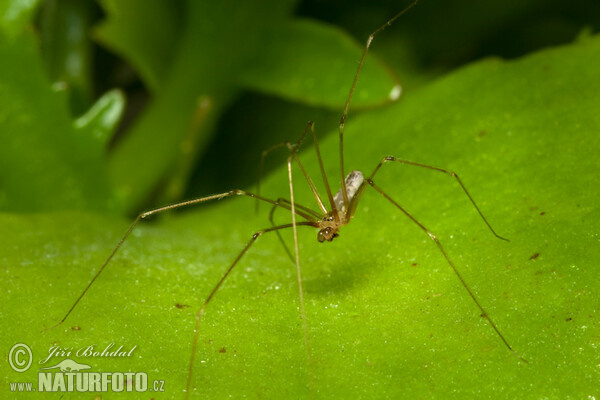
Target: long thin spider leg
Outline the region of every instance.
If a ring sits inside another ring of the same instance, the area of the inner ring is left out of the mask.
[[[276,231],[277,236],[285,251],[288,256],[293,263],[295,262],[293,257],[289,249],[279,231]],[[295,207],[313,215],[316,219],[320,219],[321,215],[310,209],[299,204],[295,204]],[[276,226],[274,219],[274,215],[275,211],[281,208],[274,205],[271,208],[269,215],[269,221],[271,222],[271,226]],[[291,202],[284,198],[278,198],[277,200],[278,204],[290,206],[291,211]]]
[[[228,197],[240,195],[244,195],[262,201],[287,209],[289,208],[272,200],[239,189],[235,189],[227,192],[204,197],[166,206],[141,213],[136,218],[105,261],[62,319],[56,324],[43,330],[42,332],[52,329],[60,325],[65,321],[106,267],[113,257],[122,246],[140,220],[144,219],[152,215],[169,210],[201,203],[213,200],[219,200]],[[295,210],[299,215],[310,221],[314,219],[300,210]]]
[[[292,263],[295,263],[294,258],[279,231],[276,231],[277,236],[281,244]],[[269,215],[269,220],[271,224],[271,226],[276,226],[275,222],[274,221],[274,213],[276,209],[279,209],[275,206],[276,205],[272,206]]]
[[[413,2],[369,35],[360,61],[347,99],[345,104],[343,113],[340,119],[339,130],[339,144],[340,162],[341,184],[341,190],[345,208],[348,209],[349,203],[346,186],[344,166],[343,147],[343,137],[345,124],[348,114],[350,103],[354,93],[358,79],[370,46],[375,36],[396,21],[400,17],[416,5],[421,0],[414,0]],[[397,87],[393,89],[399,89],[399,85]]]
[[[322,218],[322,214],[320,214],[317,212],[307,207],[301,205],[297,203],[295,203],[295,207],[300,210],[314,217],[314,219],[318,220]],[[278,198],[277,201],[280,206],[280,208],[287,208],[291,210],[291,202],[288,200],[284,198]]]
[[[289,157],[296,161],[310,188],[323,214],[327,214],[328,211],[319,194],[314,183],[308,174],[300,160],[296,152],[293,151]]]
[[[188,372],[185,398],[188,398],[190,391],[194,363],[200,331],[200,323],[206,308],[226,279],[243,256],[257,239],[265,233],[293,227],[299,226],[314,226],[313,222],[306,221],[302,222],[281,225],[264,229],[254,233],[248,242],[219,280],[203,303],[196,316],[196,322],[195,326]]]
[[[257,181],[256,184],[256,193],[260,196],[260,185],[262,178],[263,171],[264,165],[264,161],[267,155],[273,151],[280,148],[285,147],[289,148],[290,144],[287,140],[286,142],[282,142],[269,147],[262,152],[259,164]],[[256,200],[255,205],[255,209],[258,213],[260,201]]]
[[[292,148],[298,149],[302,143],[306,135],[311,128],[314,122],[309,121],[305,129],[298,139],[293,145],[290,141],[286,141],[273,145],[266,149],[261,153],[261,158],[259,163],[258,176],[256,186],[256,191],[257,195],[260,195],[260,183],[262,179],[263,170],[264,166],[264,161],[267,155],[273,151],[283,147],[287,147],[291,151]],[[256,200],[256,212],[258,212],[259,204]]]
[[[290,156],[296,161],[310,188],[323,214],[327,214],[327,210],[312,180],[305,169],[300,160],[298,154],[297,155],[300,146],[309,130],[313,128],[314,123],[310,120],[305,129],[295,144],[288,141],[277,144],[267,149],[263,152],[259,166],[259,176],[257,182],[257,193],[260,189],[260,183],[264,159],[270,152],[279,148],[286,146],[290,152]],[[258,201],[256,204],[256,209],[258,212]]]
[[[373,182],[372,178],[368,178],[367,183],[399,209],[434,241],[448,263],[451,267],[463,286],[479,309],[480,309],[482,317],[486,318],[491,326],[508,349],[521,360],[526,363],[529,363],[511,347],[496,325],[483,307],[477,299],[456,267],[447,254],[439,239],[432,233],[428,229],[406,210],[395,201]]]
[[[315,150],[319,165],[322,177],[326,190],[329,202],[331,207],[331,211],[336,221],[340,220],[336,204],[335,203],[325,171],[320,151],[315,131],[313,124],[311,127],[311,131],[313,139]]]
[[[478,213],[492,233],[498,238],[505,241],[509,241],[509,240],[497,234],[480,209],[466,188],[459,176],[455,172],[448,170],[428,165],[406,160],[400,159],[393,156],[385,156],[379,163],[371,175],[369,179],[373,179],[375,175],[384,163],[389,162],[397,162],[409,165],[423,168],[444,173],[456,179],[456,180]]]
[[[314,129],[314,121],[309,121],[306,128],[295,146],[290,146],[290,159],[294,159],[298,165],[308,184],[323,214],[327,214],[327,210],[312,180],[304,168],[299,158],[298,154],[299,147],[301,142],[304,138],[308,131],[311,129],[315,143],[315,147],[319,161],[321,169],[325,182],[327,182],[323,167],[315,134]],[[326,184],[327,192],[331,202],[334,207],[331,194],[330,189],[328,184]]]
[[[299,256],[297,229],[296,214],[294,196],[293,184],[292,167],[291,162],[293,157],[289,156],[287,161],[288,177],[290,193],[291,209],[293,231],[295,260],[296,264],[298,286],[300,302],[301,314],[305,344],[307,355],[309,374],[310,389],[312,394],[312,390],[314,382],[314,376],[312,362],[311,349],[308,331],[308,327],[305,309],[301,270]]]

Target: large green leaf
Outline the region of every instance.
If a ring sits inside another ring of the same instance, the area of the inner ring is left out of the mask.
[[[38,6],[39,0],[11,0],[0,2],[0,26],[2,28],[3,34],[10,36],[16,36],[21,33],[24,27],[29,24],[33,14]]]
[[[133,64],[142,77],[148,89],[154,91],[158,90],[167,78],[182,26],[181,24],[184,2],[154,1],[129,1],[101,0],[101,4],[109,17],[95,29],[96,38],[115,51],[121,54]]]
[[[342,108],[348,96],[349,87],[348,83],[356,67],[348,62],[352,60],[359,63],[362,47],[341,30],[316,21],[305,19],[299,19],[287,24],[279,25],[265,36],[265,42],[257,48],[257,55],[253,63],[245,66],[239,71],[241,84],[253,89],[313,105]],[[399,84],[390,76],[389,71],[373,57],[369,55],[361,75],[366,84],[354,95],[354,106],[371,106],[397,99],[400,94]]]
[[[0,57],[3,61],[0,65],[0,209],[15,211],[35,211],[65,209],[107,210],[115,207],[107,182],[104,161],[105,141],[99,140],[98,129],[107,132],[114,130],[120,112],[105,114],[110,108],[122,109],[123,104],[110,96],[101,99],[105,104],[95,111],[100,121],[83,121],[74,127],[67,105],[67,100],[64,90],[53,90],[43,71],[35,37],[31,32],[27,31],[14,37],[0,34]],[[96,129],[87,130],[87,123],[93,123]],[[61,85],[56,85],[54,89],[61,89]]]
[[[88,1],[74,0],[46,0],[41,10],[39,18],[40,24],[41,49],[46,73],[53,82],[60,82],[68,92],[72,112],[76,114],[84,112],[91,104],[93,96],[93,44],[90,40],[88,33],[92,21],[94,3]]]
[[[524,365],[508,351],[475,306],[433,242],[379,194],[368,188],[352,222],[333,243],[316,244],[314,230],[299,227],[301,259],[312,357],[306,357],[294,268],[272,233],[259,238],[209,306],[203,319],[192,384],[196,398],[310,398],[310,374],[315,378],[311,389],[315,398],[598,398],[598,266],[600,255],[598,243],[599,149],[600,36],[551,49],[511,62],[489,59],[466,67],[409,94],[400,103],[347,120],[346,165],[369,173],[382,156],[391,154],[457,171],[494,227],[512,242],[499,241],[488,231],[452,177],[399,164],[385,165],[375,181],[437,235],[473,290],[512,346],[530,362]],[[94,344],[101,349],[111,343],[136,348],[131,358],[74,358],[98,371],[147,371],[150,379],[164,379],[166,392],[155,397],[183,397],[195,314],[217,280],[256,230],[268,226],[265,206],[257,217],[251,200],[238,198],[200,207],[175,218],[141,225],[63,326],[39,334],[40,330],[60,320],[127,228],[129,222],[81,212],[22,216],[3,215],[0,232],[3,245],[2,317],[4,352],[19,341],[31,345],[36,364],[53,344],[74,349]],[[330,179],[337,182],[337,140],[332,134],[321,145]],[[288,196],[284,167],[265,181],[265,196]],[[4,381],[37,381],[36,366],[23,375],[3,368]],[[299,202],[315,206],[297,175],[295,185]],[[314,154],[306,153],[302,158],[313,178],[318,178]],[[290,216],[282,211],[275,219],[285,222]]]

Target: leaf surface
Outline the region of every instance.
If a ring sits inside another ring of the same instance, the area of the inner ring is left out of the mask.
[[[294,268],[273,233],[259,238],[208,307],[203,319],[193,379],[194,398],[309,398],[310,370],[314,376],[313,391],[317,398],[598,398],[598,321],[599,209],[599,148],[600,37],[594,36],[568,46],[548,49],[511,62],[489,59],[467,66],[415,91],[391,106],[349,118],[345,140],[347,168],[371,172],[383,155],[392,155],[457,171],[493,227],[512,241],[508,244],[493,237],[452,178],[439,173],[398,164],[384,165],[374,180],[437,236],[475,294],[516,351],[530,361],[527,366],[511,354],[484,319],[430,238],[375,191],[367,188],[354,219],[332,243],[318,244],[315,230],[299,227],[301,257],[312,358],[306,358]],[[4,213],[0,227],[5,273],[0,293],[5,293],[1,317],[6,330],[1,347],[6,349],[18,342],[29,343],[38,361],[54,344],[75,349],[93,344],[137,346],[131,358],[75,358],[99,371],[143,371],[166,382],[166,397],[183,397],[196,312],[221,275],[256,230],[269,226],[266,207],[255,217],[252,199],[228,199],[139,227],[63,326],[39,334],[62,317],[128,227],[127,221],[86,213],[72,212],[17,216]],[[330,181],[337,186],[337,139],[334,133],[320,143]],[[265,197],[288,196],[284,166],[263,183]],[[298,172],[294,182],[299,203],[316,208]],[[312,151],[300,155],[313,179],[318,180],[318,169]],[[37,379],[35,368],[24,374],[3,372],[6,381]],[[280,224],[290,219],[283,210],[275,216]],[[289,230],[282,236],[291,244]]]

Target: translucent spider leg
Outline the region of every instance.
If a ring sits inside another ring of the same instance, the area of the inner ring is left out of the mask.
[[[314,146],[322,177],[323,182],[325,186],[328,198],[331,208],[331,212],[338,223],[340,220],[336,204],[335,203],[325,171],[315,131],[314,124],[310,124],[310,127],[313,139]]]
[[[308,331],[308,325],[306,315],[303,291],[301,270],[299,256],[297,229],[296,214],[294,196],[292,170],[292,154],[288,159],[287,163],[289,186],[290,193],[291,211],[294,242],[294,250],[299,294],[300,302],[301,314],[305,344],[307,355],[309,374],[309,388],[312,394],[314,382],[314,377],[310,341]]]
[[[367,179],[367,183],[394,205],[401,211],[423,231],[433,240],[443,255],[447,262],[451,267],[463,286],[479,309],[482,317],[486,318],[489,323],[506,347],[523,362],[527,363],[529,362],[516,352],[510,345],[486,311],[475,296],[458,270],[447,254],[439,239],[431,232],[411,214],[395,201],[373,182],[372,175],[373,177],[374,173]]]
[[[293,235],[294,243],[294,256],[293,261],[296,265],[298,289],[299,293],[301,316],[307,356],[309,373],[309,387],[311,392],[314,384],[314,377],[310,341],[308,330],[308,324],[306,314],[298,245],[297,226],[304,223],[296,223],[296,216],[299,212],[296,207],[306,212],[311,213],[318,218],[322,217],[318,213],[307,208],[296,204],[294,200],[293,180],[292,171],[292,161],[295,161],[305,178],[309,186],[323,213],[327,214],[328,212],[321,199],[312,180],[304,168],[297,154],[300,145],[310,128],[314,141],[315,149],[330,202],[335,211],[335,206],[327,180],[322,162],[314,129],[314,123],[310,121],[295,145],[292,145],[287,142],[282,143],[290,149],[290,154],[287,160],[288,176],[290,195],[290,201],[283,199],[278,199],[288,204],[279,204],[283,206],[289,204],[292,218]],[[290,255],[289,251],[280,235],[279,238],[286,251]],[[268,151],[281,147],[282,145],[276,145],[266,150]],[[273,208],[270,214],[271,223],[273,223]],[[318,225],[308,222],[313,226],[318,226]],[[336,211],[336,219],[339,219]]]
[[[275,201],[279,204],[277,205],[272,205],[269,215],[269,220],[272,226],[276,226],[274,219],[274,214],[276,210],[281,209],[281,206],[277,206],[280,204],[287,208],[291,211],[291,202],[284,198],[279,198]],[[279,231],[276,231],[278,238],[290,260],[294,263],[294,258],[291,253]],[[322,218],[322,216],[316,212],[308,208],[298,204],[295,204],[295,208],[296,207],[318,219]]]
[[[256,186],[256,191],[257,195],[260,195],[260,183],[261,183],[264,166],[264,162],[267,155],[273,151],[285,147],[292,151],[293,148],[298,149],[301,145],[306,135],[313,125],[313,121],[309,121],[306,128],[295,143],[293,143],[286,141],[273,145],[266,149],[262,152],[259,164],[257,181]],[[259,208],[259,201],[256,201],[256,212]],[[310,186],[311,180],[307,177]],[[317,200],[320,201],[320,198]]]
[[[267,155],[273,151],[279,148],[286,147],[290,147],[291,143],[287,141],[286,142],[282,142],[269,147],[262,152],[259,164],[258,173],[256,184],[256,193],[260,196],[261,183],[264,166],[264,161]],[[257,200],[255,203],[255,210],[258,214],[259,209],[260,201]]]
[[[345,124],[348,114],[349,108],[356,86],[358,79],[370,46],[375,36],[382,31],[388,26],[392,25],[396,20],[416,5],[421,0],[415,0],[401,11],[369,35],[353,80],[348,97],[345,104],[343,113],[340,119],[339,128],[339,143],[340,163],[341,189],[344,205],[347,211],[349,208],[349,201],[347,193],[346,183],[345,181],[346,177],[344,165],[343,148],[343,137]],[[392,100],[395,100],[400,92],[400,87],[397,85],[391,93],[397,93]]]
[[[290,150],[290,155],[292,158],[298,165],[317,201],[320,209],[323,214],[327,214],[328,211],[319,194],[314,183],[306,171],[297,154],[300,146],[308,131],[310,130],[312,135],[315,150],[323,182],[327,193],[327,197],[331,208],[331,213],[338,222],[339,220],[338,210],[335,203],[324,167],[317,139],[313,121],[309,121],[307,126],[298,140],[294,145],[286,141],[270,147],[264,151],[263,150],[259,167],[259,178],[257,182],[257,193],[260,187],[260,180],[265,157],[272,151],[285,146]]]
[[[128,237],[129,237],[138,222],[152,215],[165,211],[193,205],[213,200],[219,200],[228,197],[242,195],[246,196],[278,206],[288,208],[272,200],[238,189],[230,191],[183,202],[140,213],[130,226],[98,271],[85,288],[62,319],[56,324],[42,331],[46,331],[54,328],[62,324],[69,316],[109,263]],[[309,221],[313,221],[315,219],[300,210],[294,210],[301,216]]]
[[[485,217],[476,203],[464,185],[461,179],[455,172],[440,168],[407,160],[399,159],[393,156],[387,156],[382,159],[373,172],[370,176],[371,180],[385,162],[396,162],[440,172],[444,173],[456,179],[456,180],[478,213],[492,233],[498,238],[505,241],[509,241],[509,240],[497,234]]]
[[[248,242],[219,280],[203,303],[196,316],[196,321],[189,364],[186,388],[186,393],[185,398],[188,398],[190,391],[194,364],[200,332],[200,323],[205,310],[207,306],[213,298],[216,293],[241,259],[256,240],[265,233],[293,227],[295,231],[296,226],[314,226],[314,223],[309,221],[296,222],[295,221],[291,224],[286,224],[272,227],[257,231],[252,236]]]
[[[294,258],[279,231],[276,231],[276,232],[278,239],[291,262],[294,263]],[[274,219],[274,214],[277,207],[273,206],[270,211],[269,216],[269,220],[271,224],[271,226],[276,226]]]

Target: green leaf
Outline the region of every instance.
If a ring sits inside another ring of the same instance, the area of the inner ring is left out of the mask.
[[[96,38],[108,47],[127,58],[135,67],[150,90],[157,91],[164,82],[168,74],[181,32],[181,23],[183,8],[183,2],[161,1],[153,1],[149,2],[141,0],[133,1],[102,0],[101,3],[108,17],[95,31]]]
[[[74,123],[75,128],[83,132],[83,135],[87,135],[105,145],[112,136],[115,131],[123,113],[125,106],[125,99],[123,93],[116,89],[106,93],[96,101],[96,102],[86,113],[75,120]]]
[[[0,3],[0,25],[5,35],[13,37],[21,33],[25,27],[30,23],[32,16],[40,2],[39,0],[6,0],[1,2]]]
[[[512,241],[508,244],[493,237],[451,176],[394,163],[384,165],[374,180],[437,236],[480,301],[514,349],[530,361],[525,365],[510,353],[484,319],[430,238],[381,196],[368,187],[353,220],[333,243],[317,244],[314,230],[299,226],[300,250],[312,358],[306,357],[294,268],[273,234],[261,235],[208,306],[203,317],[193,378],[193,398],[309,398],[310,365],[314,374],[313,395],[318,398],[598,398],[598,305],[600,249],[597,230],[600,223],[598,178],[600,61],[599,35],[568,46],[550,49],[510,62],[490,59],[473,64],[422,87],[394,105],[347,120],[346,167],[370,173],[382,156],[389,154],[457,171],[493,227]],[[173,218],[140,225],[62,327],[39,333],[64,315],[127,228],[129,222],[91,214],[73,212],[22,216],[2,215],[0,237],[5,277],[0,285],[4,350],[21,341],[31,346],[36,364],[55,345],[76,349],[94,344],[100,349],[112,343],[135,349],[132,358],[73,357],[79,362],[92,365],[93,371],[146,371],[152,379],[165,380],[165,397],[183,398],[196,312],[217,281],[255,231],[269,226],[266,208],[256,217],[252,199],[238,198],[204,206]],[[337,182],[337,137],[331,134],[320,144],[331,183]],[[287,196],[286,171],[283,167],[264,182],[266,197]],[[3,369],[4,381],[37,381],[37,365],[25,374]],[[308,206],[316,206],[297,173],[295,181],[297,200]],[[316,181],[318,170],[313,152],[304,152],[301,160]],[[290,219],[284,210],[275,216],[279,224]],[[290,243],[289,229],[283,236]]]
[[[256,61],[241,70],[239,78],[242,84],[250,88],[312,105],[316,105],[339,109],[343,107],[349,92],[348,83],[355,72],[364,46],[358,43],[338,28],[315,21],[304,19],[300,19],[278,27],[274,32],[266,35],[264,45],[257,49],[259,54]],[[369,54],[364,69],[361,74],[361,84],[354,96],[354,107],[371,106],[389,101],[398,85],[386,67]],[[353,66],[348,60],[354,60],[357,64]]]
[[[103,144],[90,136],[82,135],[73,127],[64,91],[53,91],[43,71],[35,39],[31,31],[13,38],[0,35],[0,59],[9,61],[0,63],[0,209],[20,212],[65,209],[107,210],[115,207],[106,181]]]
[[[46,71],[52,81],[61,82],[69,93],[71,109],[74,115],[83,112],[92,104],[93,86],[93,63],[91,42],[88,35],[93,13],[93,3],[89,1],[73,0],[46,0],[40,12],[40,24],[41,48]]]

